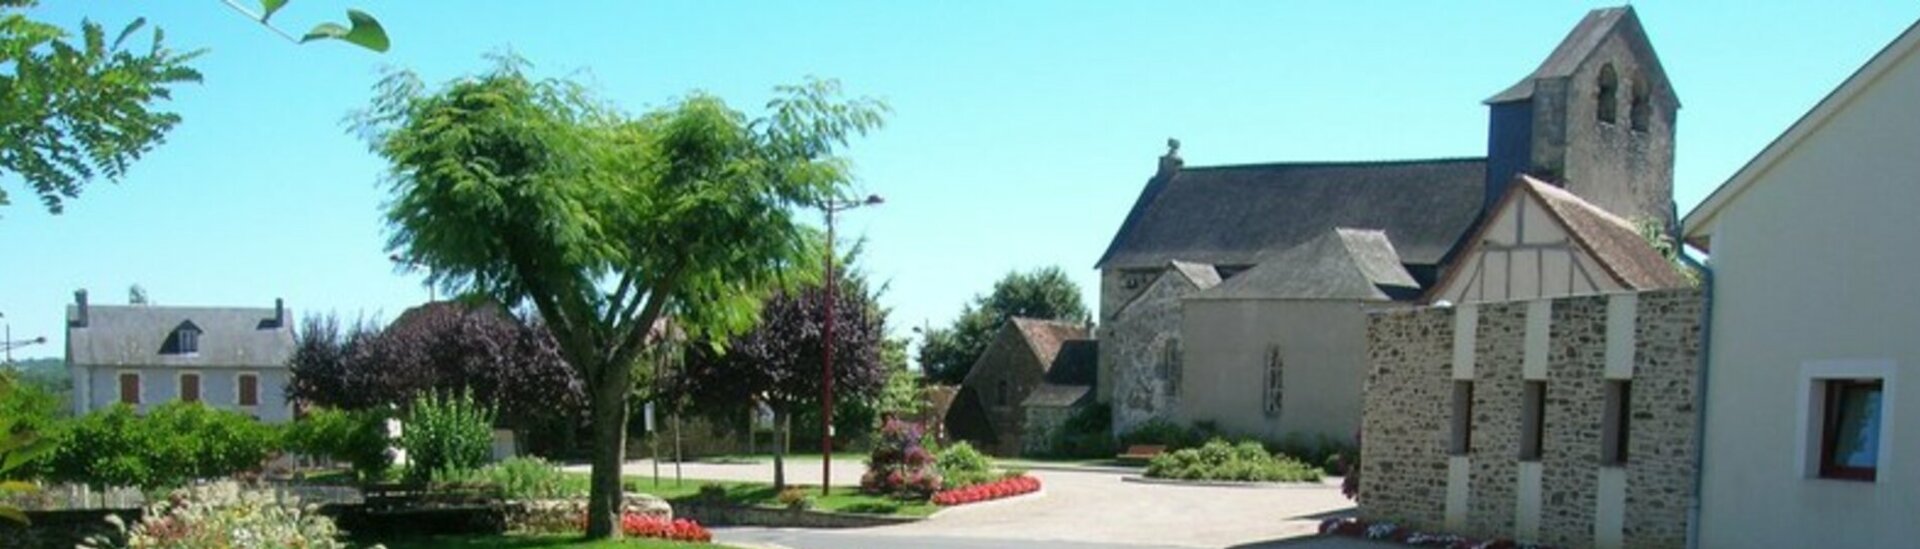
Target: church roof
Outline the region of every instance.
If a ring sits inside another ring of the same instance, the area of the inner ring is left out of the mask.
[[[1219,265],[1252,265],[1269,256],[1307,242],[1338,226],[1384,230],[1408,264],[1438,265],[1476,221],[1484,199],[1485,158],[1446,159],[1370,162],[1287,163],[1184,168],[1150,180],[1097,266],[1101,268],[1158,268],[1173,260]]]
[[[1063,345],[1070,340],[1089,338],[1085,325],[1072,322],[1015,317],[1010,319],[1010,323],[1018,330],[1021,337],[1025,340],[1040,364],[1050,368],[1062,350]]]
[[[1064,342],[1051,366],[1043,377],[1044,381],[1022,402],[1022,406],[1040,406],[1065,407],[1077,405],[1091,394],[1091,388],[1097,382],[1098,360],[1098,341],[1091,339],[1076,339]]]
[[[1307,243],[1291,248],[1224,282],[1215,288],[1197,295],[1195,299],[1352,299],[1372,301],[1388,301],[1417,295],[1420,286],[1405,269],[1386,233],[1375,230],[1336,228]]]
[[[1582,62],[1592,54],[1620,21],[1634,17],[1630,6],[1591,10],[1535,71],[1505,90],[1486,100],[1487,105],[1532,99],[1536,81],[1571,76]]]

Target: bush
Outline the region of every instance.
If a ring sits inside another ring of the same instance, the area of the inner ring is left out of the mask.
[[[1307,463],[1320,465],[1327,471],[1333,474],[1345,474],[1346,464],[1357,456],[1356,445],[1331,436],[1320,434],[1309,436],[1298,433],[1293,433],[1288,435],[1277,444],[1269,445],[1269,450],[1296,458]]]
[[[782,506],[791,510],[804,510],[811,509],[815,504],[810,490],[797,486],[781,491],[776,498]]]
[[[1258,482],[1291,482],[1318,481],[1323,474],[1321,470],[1287,456],[1269,454],[1261,443],[1250,441],[1233,444],[1221,439],[1214,439],[1197,448],[1188,448],[1169,452],[1153,458],[1145,472],[1146,477],[1191,480]]]
[[[383,478],[393,461],[389,450],[391,443],[387,433],[387,414],[377,410],[370,410],[350,412],[330,409],[319,409],[288,426],[283,438],[285,448],[296,453],[348,463],[359,480],[368,481]]]
[[[241,492],[235,484],[228,482],[177,491],[167,498],[151,505],[143,512],[146,518],[125,531],[126,547],[161,549],[192,549],[216,547],[298,547],[314,549],[345,549],[347,545],[336,540],[341,535],[331,519],[298,505],[277,503],[270,495],[259,492]],[[106,539],[89,539],[89,545],[100,547],[111,545]]]
[[[482,466],[491,457],[493,410],[475,402],[471,392],[462,392],[458,397],[430,394],[417,398],[413,403],[402,431],[401,443],[412,463],[407,473],[408,480],[419,482],[431,480],[437,475],[464,475]]]
[[[20,382],[11,371],[0,367],[0,480],[28,480],[40,478],[48,473],[48,461],[43,453],[40,458],[27,458],[29,442],[36,440],[54,440],[59,423],[55,419],[61,404],[58,397],[32,384]],[[20,452],[21,460],[7,459],[10,452]],[[8,440],[14,440],[19,447],[9,448]]]
[[[130,406],[118,405],[97,411],[75,421],[59,435],[57,446],[48,460],[49,477],[57,481],[82,483],[98,487],[127,486],[148,489],[178,487],[192,480],[224,477],[258,468],[278,446],[276,430],[245,415],[189,402],[174,402],[155,409],[146,417],[136,416]]]
[[[969,442],[959,441],[940,452],[936,461],[937,470],[944,480],[943,485],[946,489],[951,489],[980,484],[999,478],[994,474],[991,460],[972,447]]]
[[[942,477],[935,464],[935,458],[921,443],[923,434],[916,424],[895,420],[884,425],[867,462],[868,471],[862,476],[861,491],[871,494],[887,494],[906,499],[924,499],[942,487]]]
[[[440,480],[451,480],[464,483],[479,483],[491,485],[500,489],[505,498],[515,500],[533,500],[566,498],[584,496],[586,491],[586,485],[576,482],[569,482],[569,476],[545,460],[534,457],[514,457],[480,469],[460,479],[435,479]]]
[[[1064,458],[1109,458],[1118,453],[1112,432],[1111,407],[1097,404],[1077,408],[1054,434],[1049,444],[1051,455]]]

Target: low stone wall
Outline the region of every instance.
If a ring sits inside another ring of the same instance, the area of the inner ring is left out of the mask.
[[[874,527],[910,523],[924,520],[917,517],[909,517],[770,508],[764,507],[680,503],[674,508],[678,517],[691,519],[705,526],[750,526],[833,529]]]
[[[1699,291],[1691,289],[1379,312],[1369,317],[1360,496],[1360,516],[1428,531],[1546,543],[1563,547],[1683,547],[1694,478],[1696,392],[1703,300]],[[1612,424],[1624,416],[1625,462],[1604,455]],[[1466,453],[1454,452],[1456,413],[1464,412]],[[1522,457],[1522,446],[1536,421],[1540,454]],[[1529,417],[1528,393],[1541,393],[1542,413]],[[1618,408],[1608,408],[1613,387],[1623,387],[1628,396]],[[1456,384],[1469,390],[1468,406],[1455,406]]]

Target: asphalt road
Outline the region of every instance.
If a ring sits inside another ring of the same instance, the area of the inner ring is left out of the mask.
[[[749,547],[775,547],[797,549],[881,549],[904,548],[927,549],[994,549],[1017,548],[1053,549],[1191,549],[1173,546],[1137,545],[1023,539],[1019,540],[979,537],[913,536],[868,533],[861,530],[812,530],[736,527],[714,529],[716,542]]]

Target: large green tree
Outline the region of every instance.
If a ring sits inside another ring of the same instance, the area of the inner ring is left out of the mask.
[[[923,370],[930,381],[953,384],[963,381],[974,363],[990,342],[996,330],[1010,318],[1016,317],[1087,322],[1090,315],[1081,298],[1081,289],[1057,265],[1026,272],[1011,272],[994,284],[991,294],[976,297],[948,327],[926,330],[919,355]]]
[[[431,89],[408,72],[384,78],[372,106],[360,116],[359,130],[391,165],[390,249],[431,270],[430,281],[450,290],[481,292],[508,304],[533,306],[587,386],[594,440],[587,535],[594,538],[615,537],[630,396],[642,356],[662,338],[656,323],[666,317],[695,340],[721,340],[753,326],[761,296],[790,283],[819,257],[797,210],[849,195],[850,163],[836,154],[852,138],[880,126],[885,108],[875,100],[844,100],[836,83],[825,80],[778,88],[762,117],[751,118],[717,98],[697,91],[641,116],[626,116],[571,82],[528,77],[524,63],[507,58],[482,75],[458,79]]]

